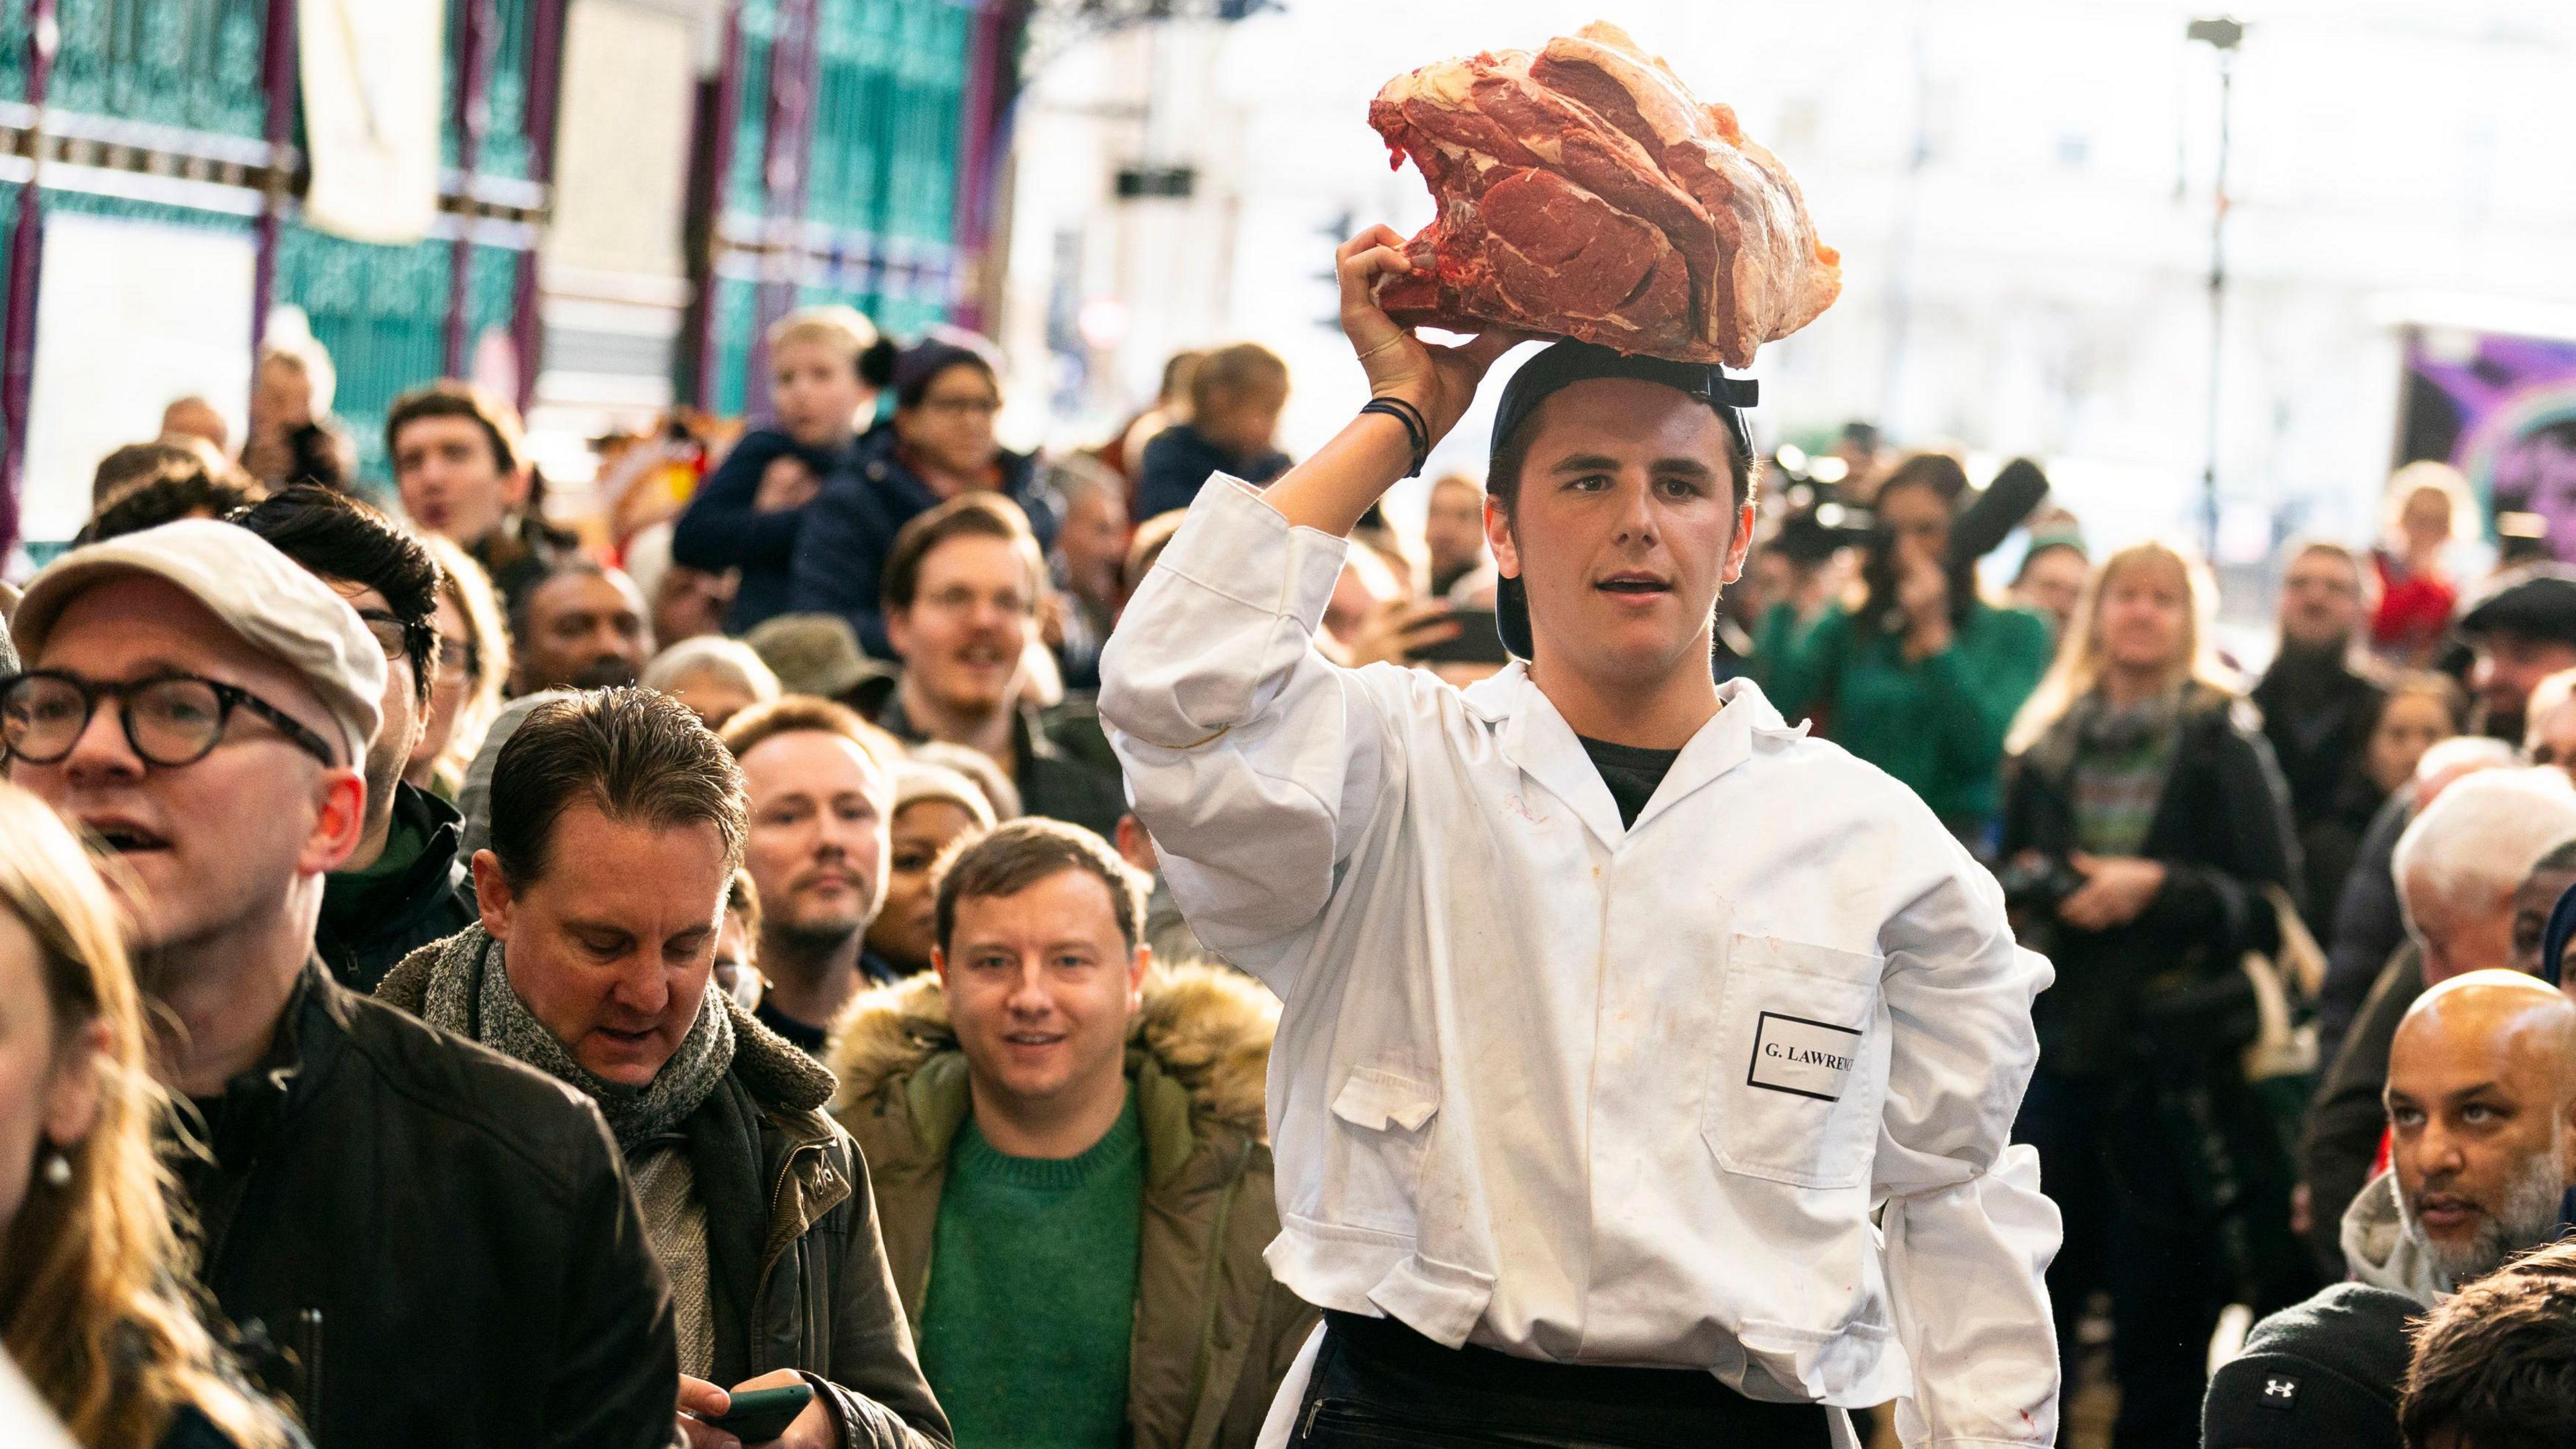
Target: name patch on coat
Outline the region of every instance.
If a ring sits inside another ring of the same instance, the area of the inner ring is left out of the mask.
[[[1776,1012],[1760,1011],[1747,1083],[1752,1086],[1825,1101],[1839,1101],[1856,1060],[1863,1031]]]

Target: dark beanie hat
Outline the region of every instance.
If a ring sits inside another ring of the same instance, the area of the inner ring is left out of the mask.
[[[976,366],[992,378],[1000,373],[988,345],[980,338],[953,333],[948,336],[933,335],[900,352],[894,360],[891,381],[900,407],[918,406],[933,379],[954,365]]]
[[[2203,1449],[2405,1449],[2397,1418],[2400,1390],[2411,1357],[2412,1322],[2427,1311],[2412,1297],[2362,1284],[2344,1282],[2259,1322],[2248,1336],[2243,1352],[2216,1370],[2205,1395]]]
[[[2576,570],[2545,564],[2514,571],[2468,604],[2457,625],[2459,634],[2472,639],[2492,633],[2504,633],[2541,641],[2576,644]]]
[[[1488,488],[1492,488],[1494,465],[1515,433],[1527,423],[1548,396],[1575,383],[1598,379],[1635,379],[1666,385],[1704,403],[1717,413],[1748,462],[1753,456],[1749,427],[1738,410],[1755,406],[1759,387],[1753,379],[1728,377],[1720,366],[1628,355],[1600,345],[1569,339],[1556,342],[1519,367],[1506,386],[1497,405],[1489,452]],[[1534,655],[1523,582],[1515,577],[1499,581],[1496,601],[1497,623],[1503,642],[1514,655],[1526,660]]]

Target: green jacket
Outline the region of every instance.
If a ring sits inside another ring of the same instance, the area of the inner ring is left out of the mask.
[[[1980,825],[1998,812],[2003,743],[2013,717],[2040,681],[2054,649],[2046,622],[2030,611],[1976,601],[1947,651],[1916,661],[1906,661],[1900,637],[1860,628],[1851,609],[1833,608],[1802,629],[1790,605],[1774,605],[1761,621],[1756,647],[1756,681],[1785,718],[1820,714],[1820,732],[1913,789],[1946,824]]]
[[[1205,1449],[1253,1445],[1272,1398],[1318,1316],[1273,1280],[1261,1254],[1280,1228],[1263,1115],[1263,1081],[1278,1008],[1252,979],[1221,967],[1157,967],[1148,980],[1127,1057],[1145,1140],[1145,1184],[1129,1380],[1129,1442],[1137,1449]],[[829,1063],[841,1086],[831,1108],[860,1144],[874,1188],[887,1256],[909,1322],[918,1323],[930,1280],[933,1241],[953,1138],[970,1111],[967,1065],[949,1026],[938,981],[926,974],[867,993],[846,1014]]]

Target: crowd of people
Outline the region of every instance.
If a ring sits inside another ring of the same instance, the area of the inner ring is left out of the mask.
[[[940,332],[899,349],[850,308],[814,307],[767,336],[769,417],[726,443],[689,431],[602,441],[603,518],[557,519],[509,404],[453,379],[405,393],[386,415],[390,490],[368,502],[310,344],[263,355],[243,447],[199,399],[100,464],[89,525],[0,613],[0,1344],[84,1449],[461,1444],[1251,1446],[1324,1342],[1370,1343],[1352,1301],[1454,1313],[1465,1268],[1389,1256],[1383,1219],[1315,1215],[1454,1167],[1475,1193],[1537,1206],[1422,1147],[1440,1095],[1397,1039],[1429,1006],[1281,945],[1439,959],[1538,908],[1502,888],[1482,825],[1434,842],[1357,823],[1399,796],[1477,814],[1490,760],[1427,756],[1419,690],[1501,716],[1532,639],[1524,517],[1579,519],[1581,480],[1533,490],[1523,420],[1556,388],[1680,386],[1616,366],[1512,385],[1490,475],[1434,478],[1419,530],[1308,480],[1267,511],[1246,490],[1279,479],[1287,367],[1249,342],[1174,358],[1155,402],[1099,449],[1040,459],[998,441],[1004,372],[980,338]],[[2092,557],[2071,515],[2035,515],[2010,589],[1990,589],[1954,530],[1980,489],[1949,454],[1892,455],[1859,427],[1836,459],[1859,528],[1826,526],[1742,452],[1709,677],[1746,725],[1725,756],[1505,736],[1537,787],[1498,806],[1544,826],[1542,789],[1605,839],[1638,831],[1706,775],[1808,736],[1832,741],[1925,807],[1921,836],[1852,817],[1831,848],[1894,853],[1827,912],[1883,914],[1876,941],[1769,947],[1784,977],[1849,976],[1909,930],[1992,962],[1999,996],[1886,993],[1899,1017],[1975,1016],[2038,982],[2027,1095],[1983,1094],[2063,1222],[2027,1344],[2052,1336],[2061,1383],[2116,1389],[2115,1445],[2507,1447],[2576,1440],[2575,1154],[2576,1008],[2558,988],[2576,878],[2576,573],[2525,561],[2473,583],[2458,564],[2476,515],[2456,476],[2420,464],[2392,480],[2387,538],[2284,549],[2276,641],[2258,671],[2220,650],[2208,571],[2161,542]],[[1946,1192],[1957,1142],[1888,1139],[1915,1177],[1868,1171],[1870,1128],[1819,1160],[1785,1142],[1755,1081],[1710,1087],[1708,1138],[1729,1170],[1817,1191]],[[1274,1091],[1314,1095],[1388,1151],[1273,1172]],[[1759,855],[1712,861],[1693,837],[1643,867],[1645,901],[1772,891]],[[1730,1034],[1735,1011],[1601,989],[1603,1019]],[[1582,920],[1577,956],[1656,952],[1646,925]],[[1763,797],[1816,829],[1880,784]],[[1880,1379],[1803,1361],[1771,1382],[1807,1399]],[[2008,1061],[2021,1038],[1952,1022],[1945,1050]],[[1330,993],[1271,1064],[1288,985]],[[1953,1354],[1973,1326],[1922,1326],[1909,1352]],[[1487,1346],[1573,1357],[1541,1329]],[[1578,1253],[1530,1221],[1516,1250]]]

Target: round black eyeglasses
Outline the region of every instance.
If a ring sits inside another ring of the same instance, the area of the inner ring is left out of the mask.
[[[0,677],[0,741],[10,756],[34,765],[53,765],[68,757],[87,728],[101,699],[117,699],[122,732],[137,756],[153,765],[171,769],[197,763],[221,743],[235,710],[246,709],[274,726],[288,741],[329,766],[337,765],[330,743],[281,710],[240,688],[195,676],[170,673],[127,683],[99,683],[60,671],[41,670]]]

